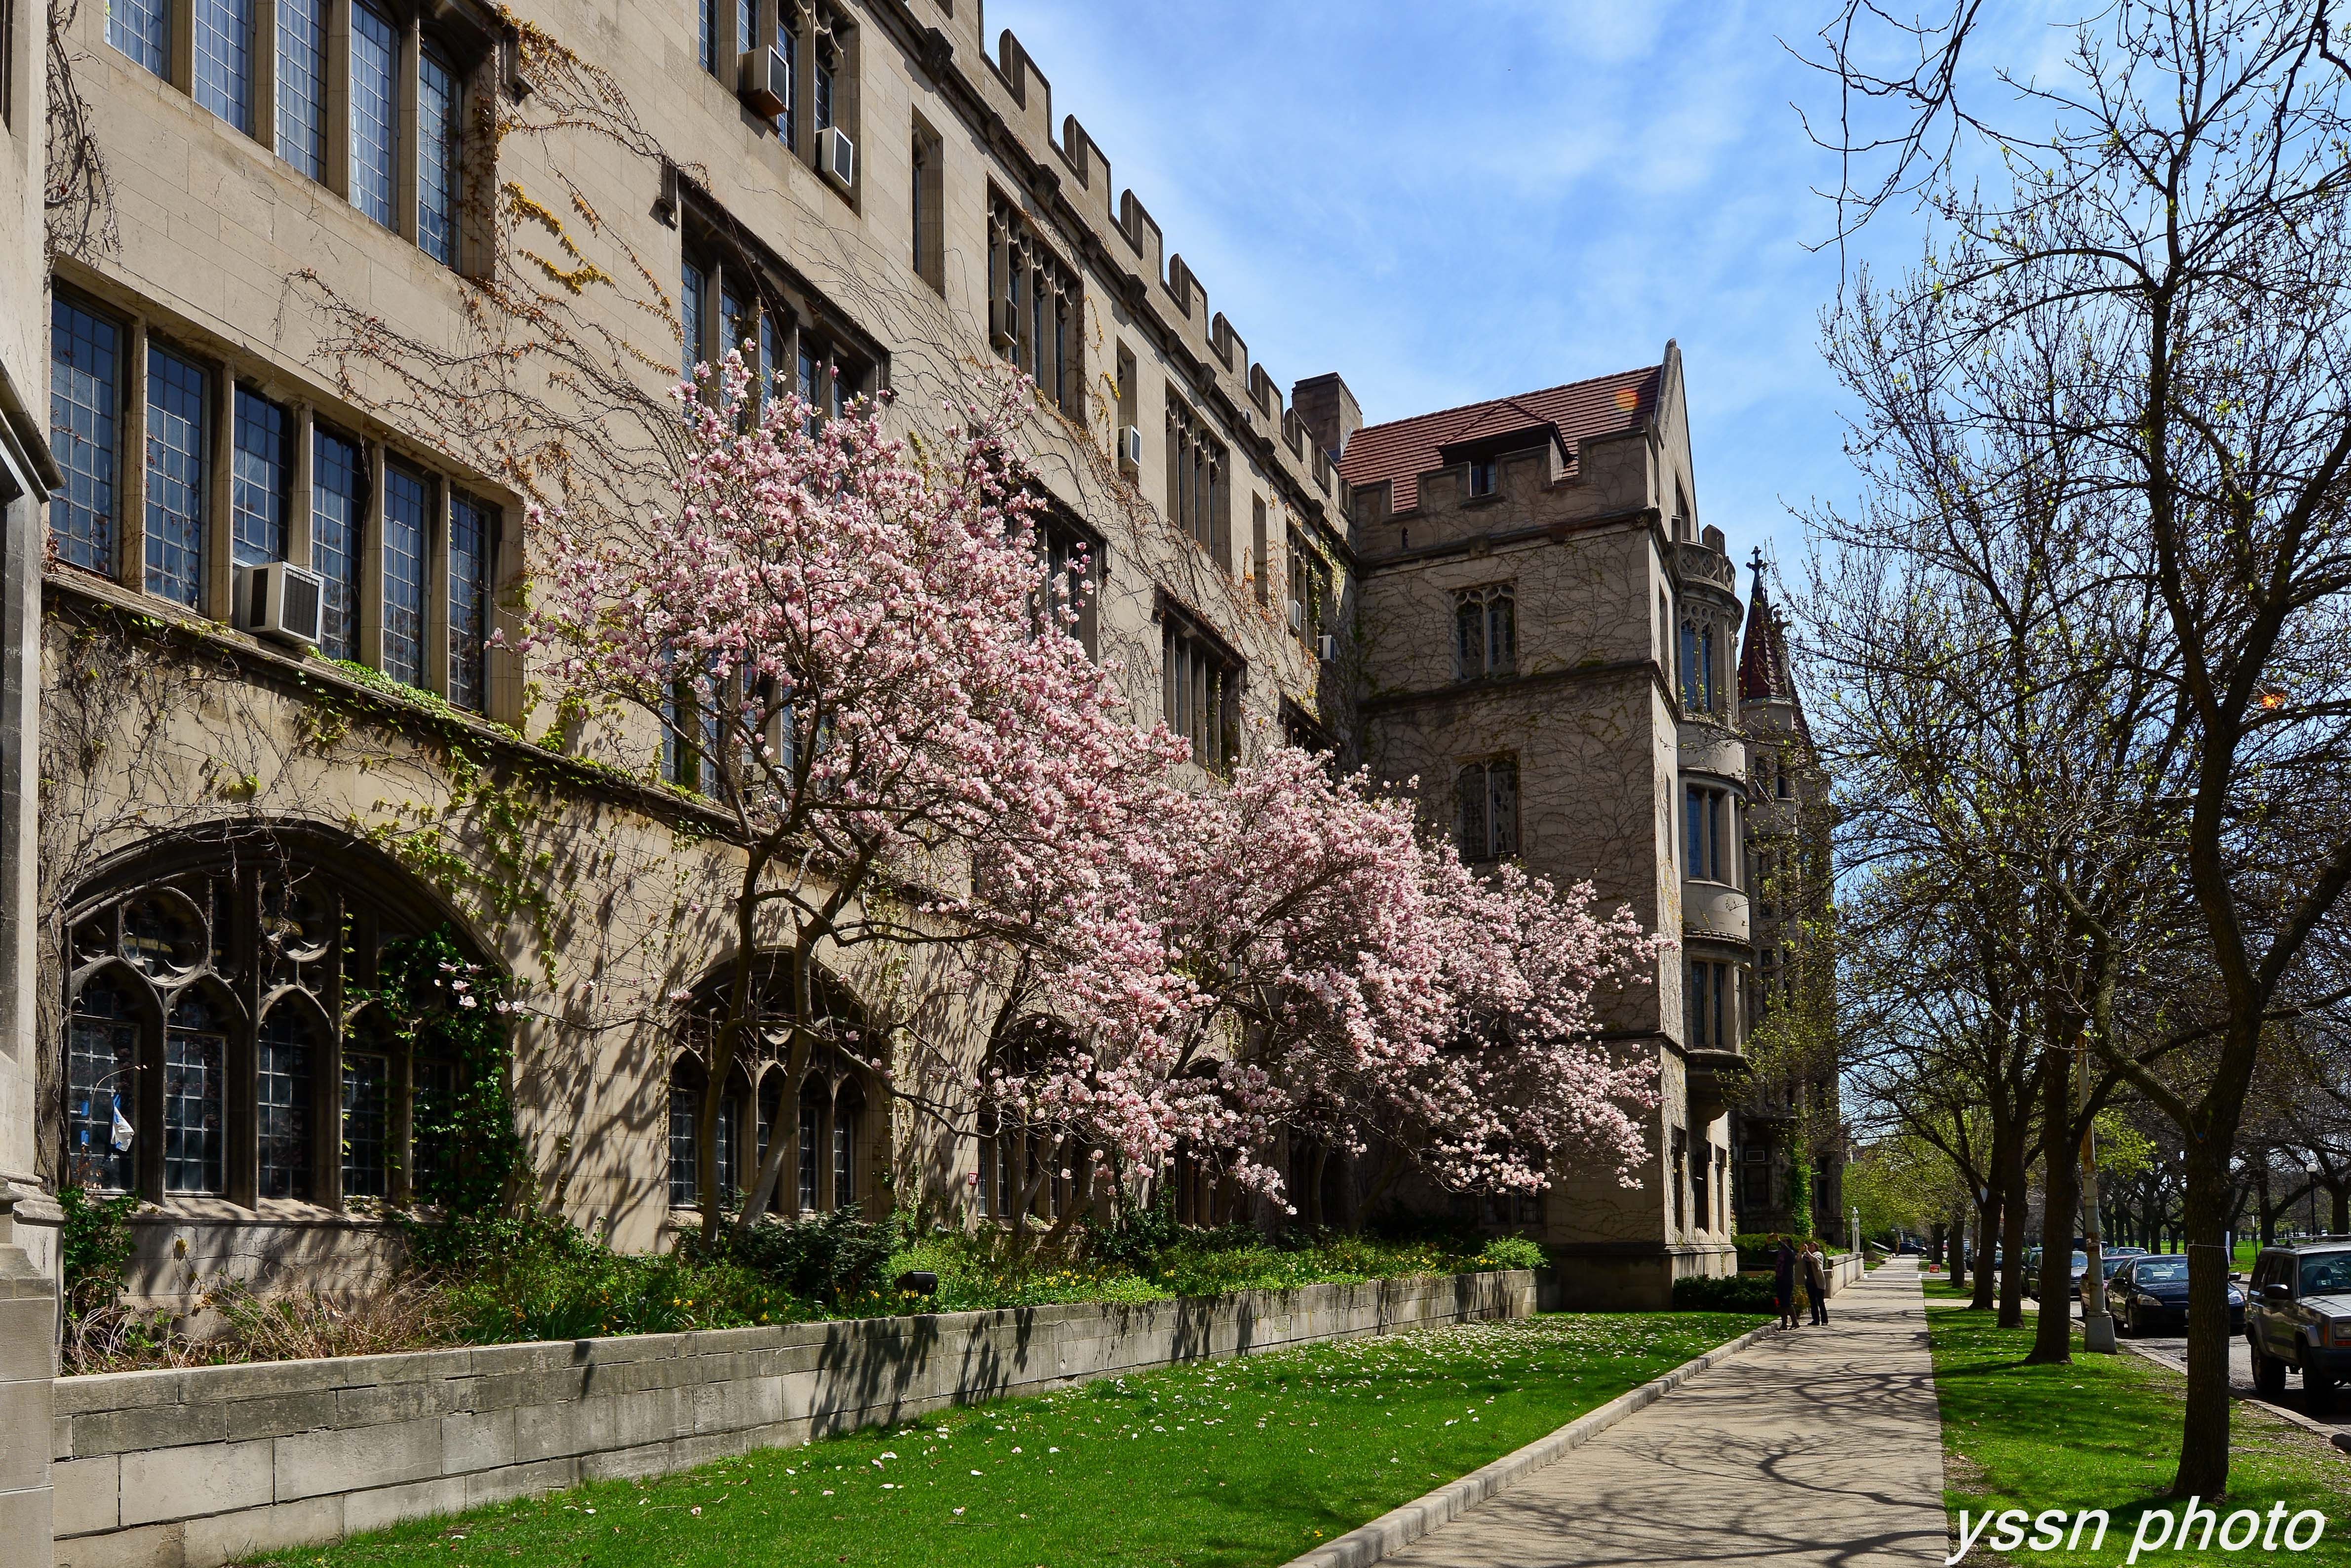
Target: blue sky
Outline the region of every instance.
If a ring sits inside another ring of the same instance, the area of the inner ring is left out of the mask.
[[[1829,5],[1476,0],[1439,7],[1382,0],[1349,4],[986,0],[987,37],[1010,27],[1052,84],[1055,119],[1074,112],[1111,161],[1114,187],[1132,186],[1260,361],[1282,382],[1337,368],[1374,422],[1654,362],[1669,337],[1679,340],[1687,374],[1701,517],[1728,534],[1739,557],[1759,541],[1797,570],[1802,535],[1789,508],[1854,489],[1841,445],[1838,391],[1818,355],[1818,314],[1838,286],[1837,255],[1807,250],[1831,234],[1833,211],[1812,189],[1834,182],[1834,162],[1807,141],[1793,105],[1833,110],[1831,86],[1782,48],[1811,44]],[[1915,255],[1918,225],[1905,213],[1867,238],[1883,256]]]

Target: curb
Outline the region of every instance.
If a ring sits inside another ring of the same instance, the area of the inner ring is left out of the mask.
[[[2351,1447],[2346,1447],[2346,1439],[2351,1439],[2351,1434],[2337,1427],[2319,1422],[2301,1413],[2270,1402],[2254,1394],[2241,1392],[2241,1386],[2231,1382],[2230,1393],[2232,1401],[2289,1424],[2302,1427],[2328,1439],[2338,1451],[2351,1454]],[[2184,1363],[2174,1359],[2168,1354],[2125,1340],[2121,1347],[2130,1353],[2184,1375],[2188,1370]]]
[[[1406,1546],[1654,1403],[1695,1376],[1779,1331],[1768,1324],[1718,1346],[1507,1455],[1290,1560],[1280,1568],[1364,1568]]]

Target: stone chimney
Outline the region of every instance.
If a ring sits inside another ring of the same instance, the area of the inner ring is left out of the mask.
[[[1347,443],[1364,422],[1357,400],[1337,372],[1331,372],[1296,382],[1291,391],[1291,405],[1298,417],[1335,463],[1343,456]]]

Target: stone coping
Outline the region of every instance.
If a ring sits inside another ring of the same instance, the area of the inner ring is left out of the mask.
[[[1537,1290],[1532,1270],[1310,1286],[1139,1303],[1081,1303],[78,1376],[57,1380],[52,1429],[57,1568],[213,1568],[254,1554],[609,1478],[652,1475],[983,1401],[1043,1393],[1090,1380],[1310,1343],[1532,1313]]]

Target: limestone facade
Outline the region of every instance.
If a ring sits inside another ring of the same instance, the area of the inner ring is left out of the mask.
[[[1819,774],[1793,729],[1793,684],[1782,681],[1771,704],[1747,700],[1733,661],[1743,611],[1723,532],[1700,519],[1679,350],[1670,343],[1657,365],[1362,429],[1336,426],[1359,549],[1362,747],[1374,770],[1395,782],[1416,779],[1427,814],[1474,861],[1509,853],[1561,884],[1588,883],[1604,905],[1630,904],[1645,925],[1677,937],[1648,982],[1615,997],[1608,1030],[1618,1048],[1655,1061],[1659,1103],[1648,1124],[1649,1168],[1636,1189],[1562,1168],[1550,1193],[1507,1218],[1550,1244],[1572,1301],[1662,1305],[1676,1277],[1735,1270],[1732,1109],[1753,1087],[1745,1046],[1761,1006],[1755,895],[1772,810],[1755,788],[1762,752],[1788,751],[1790,780],[1816,794]],[[1767,713],[1778,713],[1787,737],[1760,727]]]
[[[0,1063],[0,1167],[38,1224],[67,1181],[145,1196],[135,1299],[181,1304],[210,1276],[346,1279],[387,1256],[375,1204],[400,1198],[411,1111],[444,1066],[368,1028],[356,1011],[390,940],[448,926],[467,956],[529,986],[514,1039],[520,1127],[546,1197],[632,1248],[657,1246],[674,1222],[675,1104],[695,1084],[664,998],[705,983],[728,956],[719,903],[731,862],[652,727],[575,723],[500,641],[535,556],[534,493],[646,505],[660,495],[650,415],[683,364],[741,345],[817,400],[889,392],[889,421],[919,435],[1008,362],[1038,383],[1028,440],[1062,534],[1096,562],[1089,641],[1124,669],[1139,723],[1162,716],[1168,660],[1206,659],[1219,674],[1203,738],[1231,755],[1289,737],[1422,781],[1431,813],[1453,821],[1466,768],[1483,764],[1485,847],[1625,902],[1687,944],[1614,1009],[1612,1030],[1661,1067],[1651,1178],[1636,1191],[1580,1181],[1485,1220],[1546,1239],[1613,1300],[1657,1301],[1674,1275],[1729,1266],[1724,1103],[1742,1030],[1736,983],[1715,1034],[1691,1038],[1683,965],[1700,952],[1743,977],[1753,952],[1743,873],[1690,873],[1681,840],[1686,790],[1709,779],[1735,847],[1749,766],[1729,665],[1740,606],[1719,533],[1698,526],[1678,360],[1584,386],[1594,418],[1488,420],[1419,468],[1352,485],[1350,465],[1381,442],[1335,374],[1280,390],[1075,118],[1054,121],[1049,82],[1011,34],[988,42],[977,0],[702,0],[682,6],[390,0],[120,0],[79,8],[63,42],[90,179],[50,215],[54,263],[11,257],[0,359],[57,455],[38,632],[11,637],[44,700],[37,849],[12,859],[29,934],[16,961],[25,1016]],[[915,1133],[877,1082],[843,1067],[788,1085],[772,1063],[723,1089],[743,1161],[771,1137],[795,1140],[781,1207],[921,1203],[977,1218],[979,1151],[967,1136]],[[308,651],[239,629],[243,569],[277,559],[327,580],[324,647]],[[1465,595],[1506,585],[1518,596],[1508,664],[1460,672],[1457,632]],[[1701,702],[1677,672],[1684,622],[1721,663]]]

